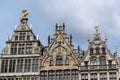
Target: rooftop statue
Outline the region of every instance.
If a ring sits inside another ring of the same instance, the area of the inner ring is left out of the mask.
[[[20,18],[21,21],[24,17],[25,19],[28,14],[29,14],[27,10],[22,10],[22,14]]]

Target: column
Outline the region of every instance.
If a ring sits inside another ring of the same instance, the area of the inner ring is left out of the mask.
[[[88,72],[88,80],[90,80],[90,72]]]

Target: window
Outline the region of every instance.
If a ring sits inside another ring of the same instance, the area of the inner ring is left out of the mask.
[[[110,66],[112,64],[112,60],[109,60],[108,63]]]
[[[101,65],[105,65],[106,64],[106,60],[105,57],[101,57],[99,61],[100,66]]]
[[[20,38],[18,39],[22,40],[26,40],[25,39],[26,34],[24,33],[20,33]]]
[[[97,73],[91,73],[90,76],[91,79],[89,80],[98,80],[97,77],[98,79]]]
[[[30,40],[30,36],[27,36],[27,40]]]
[[[8,65],[8,60],[2,60],[1,69],[1,73],[7,73]]]
[[[81,80],[88,80],[88,74],[81,74]]]
[[[78,76],[78,70],[72,70],[72,80],[78,80],[79,79]]]
[[[49,71],[48,74],[48,80],[54,80],[55,76],[54,75],[54,71]]]
[[[32,72],[38,72],[38,59],[33,59],[32,68]]]
[[[23,80],[30,80],[30,78],[28,77],[24,77]]]
[[[19,44],[18,54],[24,54],[24,46],[26,45],[22,44]]]
[[[40,74],[40,80],[47,80],[47,71],[41,71]]]
[[[107,73],[100,73],[100,80],[107,80]]]
[[[12,44],[11,47],[11,54],[16,54],[17,52],[17,44]]]
[[[31,80],[37,80],[37,77],[31,77]]]
[[[50,59],[50,66],[53,66],[54,65],[53,60],[54,59]]]
[[[26,54],[31,54],[32,52],[32,44],[26,44]]]
[[[94,53],[94,49],[92,48],[90,48],[90,54],[93,54]]]
[[[13,77],[9,77],[8,80],[14,80],[14,78]]]
[[[18,36],[15,36],[15,40],[18,40]]]
[[[56,57],[56,65],[63,65],[63,60],[62,55],[61,57],[60,55]]]
[[[64,73],[64,80],[70,80],[70,70],[65,70]]]
[[[69,65],[69,61],[68,56],[65,61],[65,64],[68,65]]]
[[[117,80],[116,77],[117,79],[116,72],[110,72],[109,75],[109,80]]]
[[[17,62],[17,72],[22,72],[23,68],[23,59],[18,59]]]
[[[62,71],[60,70],[58,71],[56,71],[56,80],[62,80]]]
[[[90,65],[97,65],[97,59],[95,58],[91,58],[90,61]]]
[[[99,47],[96,47],[96,53],[97,55],[101,52],[100,51]]]
[[[9,68],[9,72],[15,72],[15,68],[16,60],[10,60]]]
[[[16,80],[22,80],[22,78],[16,78]]]
[[[31,59],[25,59],[25,66],[24,71],[26,72],[30,72],[31,66]]]
[[[102,53],[105,54],[105,47],[102,47]]]

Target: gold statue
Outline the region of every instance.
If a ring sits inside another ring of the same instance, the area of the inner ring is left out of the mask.
[[[96,26],[94,27],[97,32],[99,30],[99,26]]]
[[[27,16],[29,14],[27,10],[22,10],[22,14],[20,18],[20,20],[21,20]]]
[[[57,38],[58,42],[61,42],[62,41],[62,37],[60,33],[59,33]]]

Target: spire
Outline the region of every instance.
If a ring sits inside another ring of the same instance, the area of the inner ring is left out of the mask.
[[[65,23],[63,23],[63,31],[65,31]]]
[[[56,22],[56,32],[58,28],[58,24]]]
[[[72,46],[72,34],[70,34],[70,43]]]
[[[50,42],[50,34],[48,37],[48,45]]]
[[[20,18],[20,22],[23,24],[27,24],[28,19],[27,16],[29,14],[27,10],[22,10],[22,14]]]

